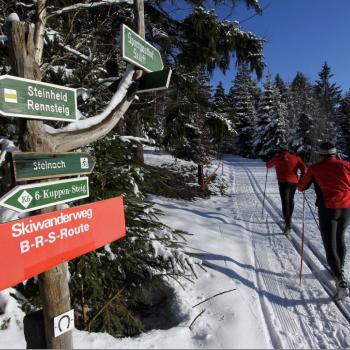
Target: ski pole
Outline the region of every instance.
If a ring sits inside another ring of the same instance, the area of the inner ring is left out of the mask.
[[[305,201],[306,199],[306,202],[314,219],[315,222],[319,230],[320,230],[320,227],[318,222],[315,216],[314,211],[313,211],[309,202],[307,198],[305,193],[303,193],[304,199]]]
[[[305,224],[305,203],[306,197],[304,193],[303,194],[303,203],[302,220],[302,237],[301,254],[300,271],[300,283],[301,285],[302,273],[303,264],[304,248],[304,242]]]
[[[266,168],[266,172],[265,183],[263,197],[262,209],[262,213],[261,218],[263,218],[264,206],[265,199],[266,189],[267,180],[268,172],[268,168]]]

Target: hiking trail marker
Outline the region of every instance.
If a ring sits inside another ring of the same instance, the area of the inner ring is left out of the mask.
[[[122,57],[127,61],[139,67],[147,72],[161,71],[164,67],[161,56],[159,51],[139,35],[133,31],[128,27],[122,23],[121,29],[122,41],[121,39],[122,53]]]
[[[123,199],[122,196],[61,210],[0,224],[0,245],[3,249],[0,255],[0,291],[10,287],[72,259],[102,247],[107,244],[122,238],[126,235]],[[61,320],[61,329],[68,325]]]
[[[140,79],[140,84],[137,93],[149,92],[163,90],[168,89],[170,82],[172,71],[171,69],[164,69],[164,70],[148,73],[143,74]]]
[[[61,86],[7,75],[0,76],[0,114],[7,116],[36,119],[63,121],[73,122],[77,120],[77,103],[76,90],[71,88]]]
[[[81,177],[72,179],[62,180],[17,186],[1,198],[0,199],[0,205],[19,212],[28,212],[39,209],[84,198],[89,197],[89,188],[88,177]]]
[[[43,179],[90,174],[92,172],[95,165],[95,161],[89,154],[85,153],[72,152],[66,153],[44,153],[22,152],[12,152],[12,158],[13,170],[16,182],[22,181]]]

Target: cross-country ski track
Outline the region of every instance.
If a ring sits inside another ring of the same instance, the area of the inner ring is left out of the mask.
[[[305,202],[305,234],[303,271],[301,285],[299,280],[302,225],[303,195],[297,191],[295,198],[295,209],[293,217],[293,231],[289,240],[282,232],[283,224],[279,193],[274,169],[268,171],[265,201],[263,198],[266,169],[263,161],[246,159],[235,156],[226,155],[224,159],[224,171],[223,176],[229,185],[225,201],[217,201],[224,204],[215,211],[208,209],[210,205],[204,200],[198,200],[182,210],[192,211],[191,221],[207,219],[209,225],[216,225],[217,236],[211,239],[220,241],[223,246],[230,240],[237,240],[234,230],[238,228],[247,235],[245,239],[249,241],[250,251],[245,253],[252,256],[250,264],[240,263],[234,254],[227,256],[218,251],[216,257],[213,250],[203,252],[195,246],[191,246],[193,253],[203,260],[205,267],[218,271],[230,277],[239,290],[243,284],[247,292],[244,296],[245,300],[251,303],[252,311],[257,319],[262,316],[264,320],[259,322],[265,324],[271,348],[344,348],[350,346],[350,298],[334,304],[331,297],[335,291],[334,283],[327,268],[322,242],[315,219],[317,215],[314,205],[314,195],[313,190],[306,191],[310,209]],[[178,205],[166,203],[157,197],[152,200],[169,216],[174,208],[180,209]],[[187,222],[174,224],[169,218],[165,222],[178,228],[186,229]],[[244,277],[235,271],[238,266],[245,268],[248,273]],[[347,276],[349,263],[347,258],[346,266]],[[224,249],[217,242],[218,249]],[[262,212],[263,200],[265,208]],[[310,210],[314,210],[314,217]]]

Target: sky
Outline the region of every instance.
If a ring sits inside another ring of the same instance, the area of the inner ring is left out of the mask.
[[[256,16],[242,23],[242,29],[253,32],[265,39],[264,55],[266,67],[265,74],[269,73],[273,76],[278,73],[286,82],[291,82],[298,71],[303,72],[313,83],[317,78],[322,66],[326,60],[329,65],[334,76],[332,82],[337,83],[342,89],[344,93],[350,90],[350,72],[349,68],[350,56],[350,42],[349,38],[350,30],[349,22],[350,6],[350,0],[259,0],[264,9],[262,16]],[[222,80],[226,90],[228,90],[235,75],[234,59],[230,70],[224,76],[220,71],[215,72],[212,81],[213,88]],[[244,1],[235,10],[230,19],[237,20],[241,22],[254,14],[253,10],[248,11],[243,5]],[[219,14],[223,16],[228,9],[220,9]]]

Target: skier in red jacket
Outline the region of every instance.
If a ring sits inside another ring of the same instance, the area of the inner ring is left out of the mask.
[[[301,158],[287,151],[286,147],[280,147],[277,154],[272,159],[266,163],[266,167],[269,168],[275,166],[282,205],[282,209],[285,225],[284,233],[289,237],[292,226],[292,216],[294,208],[294,197],[298,182],[298,169],[303,176],[307,168]]]
[[[341,160],[336,157],[336,148],[331,142],[323,142],[320,146],[320,161],[309,168],[306,174],[300,181],[298,185],[298,190],[303,191],[307,189],[313,183],[317,198],[316,203],[318,210],[320,229],[328,263],[335,278],[337,290],[334,299],[339,300],[347,296],[347,283],[344,274],[344,266],[346,250],[344,235],[350,219],[350,163],[346,161]]]

